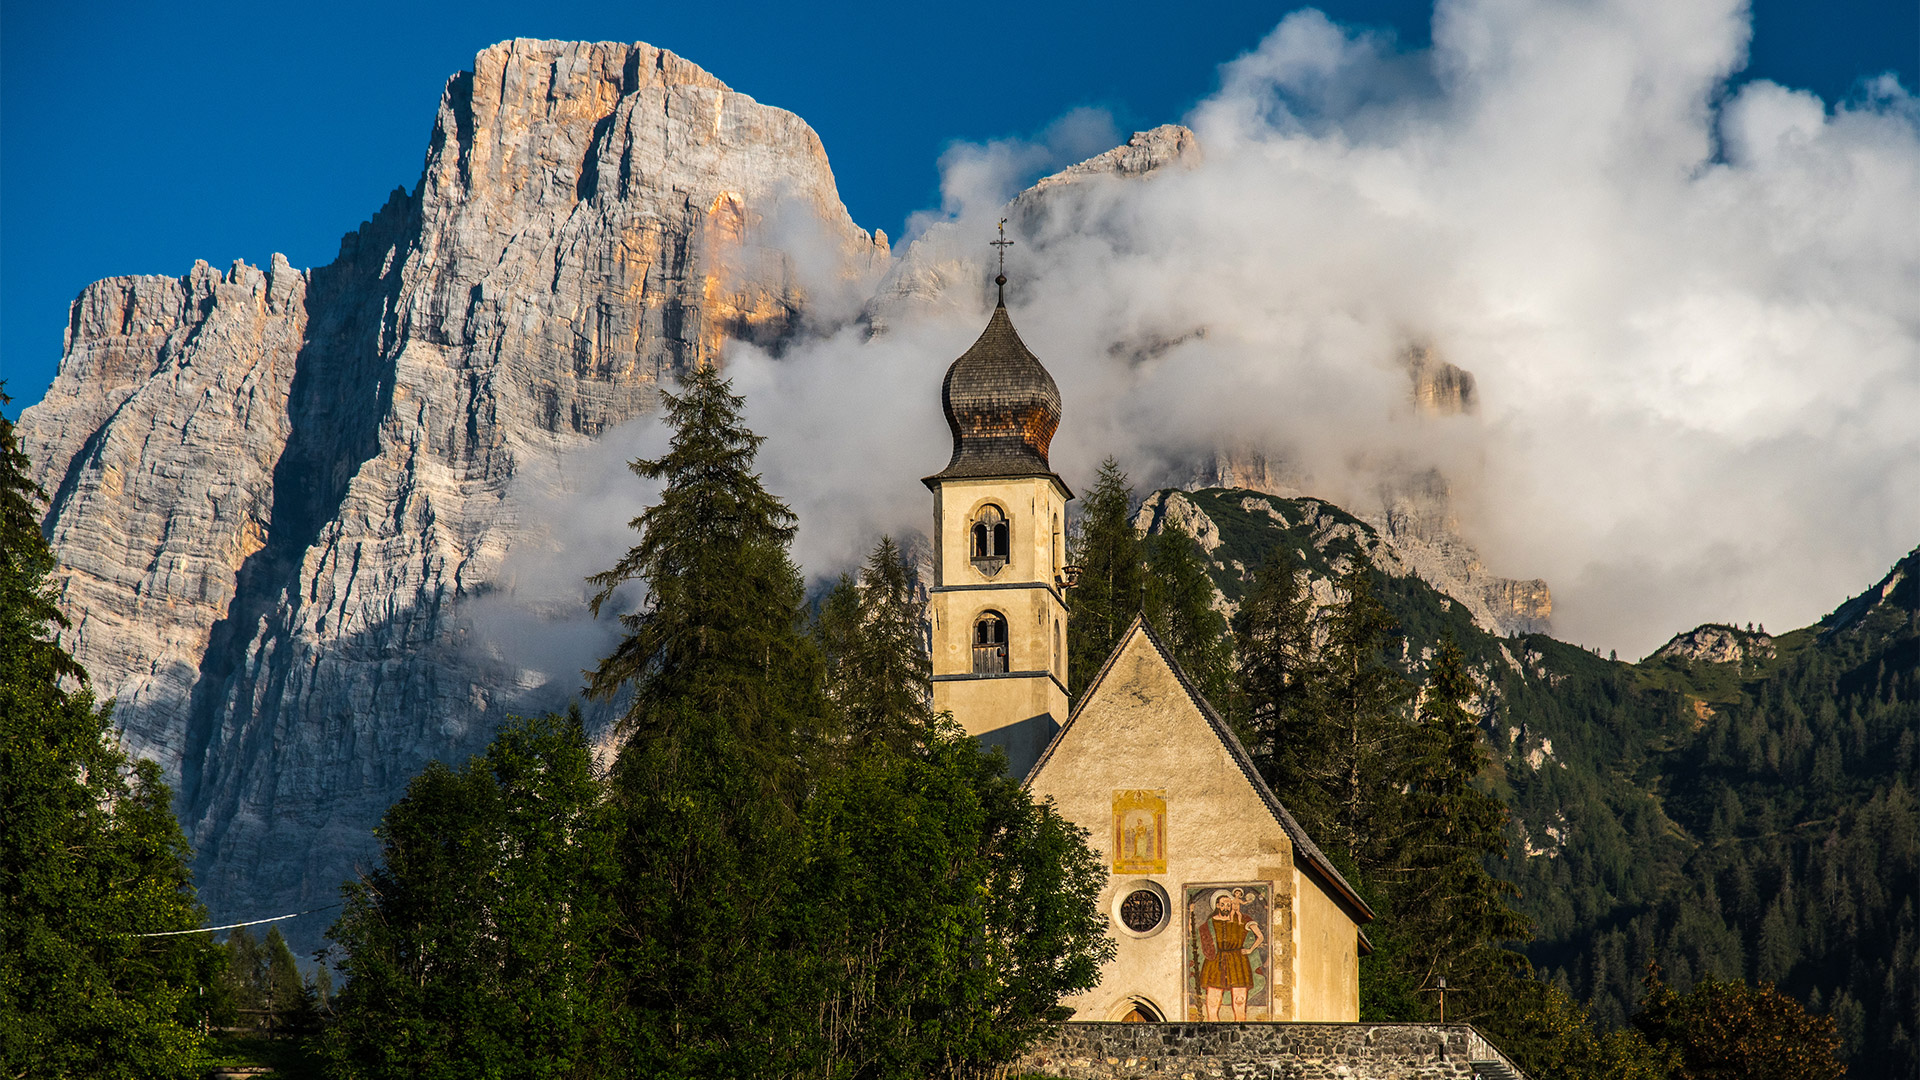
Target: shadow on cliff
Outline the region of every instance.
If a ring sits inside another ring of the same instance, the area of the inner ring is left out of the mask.
[[[276,630],[263,635],[262,654],[241,673],[226,676],[230,696],[212,702],[213,718],[237,714],[240,721],[228,732],[214,727],[199,801],[203,815],[194,838],[196,886],[214,924],[323,907],[339,899],[339,887],[374,868],[381,857],[373,829],[412,781],[435,760],[456,766],[483,750],[508,718],[565,711],[571,703],[581,704],[591,739],[604,739],[620,706],[578,700],[577,684],[516,685],[516,665],[503,658],[479,661],[472,652],[419,650],[420,628],[442,617],[428,604],[414,604],[321,645]],[[279,925],[297,956],[325,947],[324,933],[339,911],[332,908]],[[307,707],[299,712],[228,708],[254,692],[282,695]],[[403,655],[410,658],[404,673],[380,662]]]
[[[374,218],[343,239],[340,255],[331,265],[313,270],[306,297],[308,319],[288,397],[289,438],[275,467],[270,525],[265,544],[242,563],[226,616],[213,624],[191,697],[177,803],[191,834],[206,814],[216,779],[207,772],[234,758],[224,752],[212,763],[207,752],[229,717],[251,718],[261,703],[280,703],[291,657],[284,648],[304,599],[300,587],[303,560],[340,509],[350,483],[363,464],[379,452],[379,430],[392,405],[395,363],[389,348],[402,268],[415,246],[418,228],[416,200],[397,190]],[[271,738],[272,724],[244,723],[226,737]]]

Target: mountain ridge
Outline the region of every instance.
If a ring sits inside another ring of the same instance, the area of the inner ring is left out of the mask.
[[[201,262],[182,277],[118,277],[90,285],[74,304],[61,370],[46,398],[22,412],[20,438],[51,501],[44,530],[62,563],[57,589],[77,621],[67,643],[116,707],[128,750],[162,762],[195,848],[202,895],[218,919],[325,903],[369,844],[370,824],[426,760],[464,756],[484,743],[494,714],[559,705],[571,689],[518,686],[516,671],[462,645],[454,609],[498,572],[517,526],[507,494],[513,476],[556,473],[566,451],[653,407],[660,379],[715,359],[724,340],[775,346],[813,320],[838,322],[834,297],[886,261],[886,239],[858,230],[839,203],[819,138],[796,116],[734,93],[692,63],[650,46],[513,40],[487,49],[446,83],[420,179],[343,240],[335,262],[303,273],[276,256],[263,271],[238,262],[223,274]],[[824,276],[767,238],[779,227],[804,234],[835,268]]]

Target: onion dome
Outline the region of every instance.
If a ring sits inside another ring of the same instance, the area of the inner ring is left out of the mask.
[[[953,438],[953,454],[947,468],[924,481],[930,486],[949,479],[1013,478],[1054,475],[1048,461],[1049,445],[1061,418],[1061,398],[1053,378],[1021,340],[1008,317],[1003,294],[981,336],[947,371],[943,388],[943,406]],[[1004,286],[1004,275],[996,280]]]

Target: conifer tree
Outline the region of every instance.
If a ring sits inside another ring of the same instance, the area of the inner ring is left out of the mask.
[[[1315,643],[1315,611],[1297,551],[1284,545],[1274,547],[1256,574],[1233,620],[1238,662],[1231,711],[1264,778],[1316,837],[1320,825],[1331,818],[1331,801],[1325,783],[1335,772],[1331,729],[1324,720],[1323,685]]]
[[[922,742],[933,717],[931,705],[931,669],[913,577],[891,536],[880,538],[857,582],[845,575],[825,599],[815,627],[826,660],[828,696],[838,712],[849,744],[856,749],[882,742],[901,750]]]
[[[799,964],[780,944],[794,940],[790,914],[801,856],[799,813],[830,733],[816,647],[802,632],[804,589],[788,553],[795,517],[763,487],[752,466],[760,440],[741,422],[742,401],[711,368],[686,376],[680,392],[661,395],[674,435],[664,457],[631,463],[637,475],[666,481],[660,500],[631,522],[641,539],[615,567],[594,577],[596,613],[625,581],[643,581],[647,596],[638,610],[621,616],[628,635],[592,674],[588,693],[603,699],[627,698],[612,786],[620,860],[621,954],[631,1071],[654,1076],[788,1073],[808,1051],[805,981],[789,977]]]
[[[1528,936],[1529,923],[1508,905],[1518,890],[1488,871],[1486,859],[1505,856],[1507,807],[1474,785],[1487,759],[1469,703],[1477,692],[1461,651],[1451,635],[1443,639],[1429,669],[1410,746],[1401,858],[1389,877],[1394,934],[1404,945],[1402,964],[1407,983],[1424,993],[1432,991],[1440,977],[1458,991],[1451,1016],[1470,1020],[1482,1010],[1501,1007],[1506,983],[1526,971],[1525,959],[1503,946]]]
[[[282,1028],[304,1005],[305,985],[290,949],[276,926],[269,929],[263,940],[255,940],[244,926],[229,933],[225,944],[226,964],[222,989],[228,1009],[235,1014],[232,1018],[245,1025],[271,1030]]]
[[[1202,563],[1202,552],[1197,542],[1176,522],[1168,520],[1145,542],[1145,615],[1173,651],[1182,668],[1210,701],[1225,702],[1231,666],[1231,649],[1226,619],[1213,605],[1215,589]]]
[[[1085,496],[1080,517],[1070,539],[1069,558],[1081,571],[1071,595],[1072,633],[1068,636],[1069,684],[1077,695],[1089,684],[1145,602],[1145,570],[1142,547],[1131,520],[1132,498],[1130,482],[1111,456],[1102,463],[1094,488]]]
[[[0,415],[0,1072],[8,1076],[195,1076],[203,1063],[200,989],[212,982],[221,956],[204,935],[143,936],[189,930],[204,923],[186,870],[189,852],[154,762],[129,760],[116,744],[108,709],[96,705],[83,671],[55,638],[66,622],[53,604],[47,580],[55,562],[39,528],[40,489],[32,482],[12,422]]]
[[[588,579],[599,588],[590,605],[595,615],[630,581],[644,582],[646,597],[638,609],[618,616],[629,633],[589,676],[588,695],[605,701],[628,696],[620,726],[627,752],[653,756],[676,771],[717,767],[761,777],[770,783],[791,782],[817,724],[817,654],[801,630],[804,586],[787,550],[797,526],[789,507],[767,492],[751,467],[762,439],[743,426],[740,399],[710,366],[686,376],[681,393],[661,393],[666,418],[675,430],[668,453],[656,460],[636,459],[629,467],[639,477],[667,481],[659,501],[629,523],[641,538],[615,566]]]
[[[1322,713],[1330,745],[1330,758],[1320,775],[1311,779],[1325,794],[1329,813],[1321,842],[1339,851],[1366,877],[1397,858],[1402,841],[1398,799],[1403,787],[1409,726],[1406,711],[1411,694],[1407,680],[1388,663],[1387,652],[1398,626],[1376,595],[1370,566],[1357,558],[1335,583],[1339,599],[1327,615],[1320,664]]]

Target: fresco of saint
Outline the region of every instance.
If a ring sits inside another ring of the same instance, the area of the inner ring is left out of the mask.
[[[1121,789],[1113,791],[1113,827],[1112,872],[1155,874],[1166,872],[1166,803],[1164,790]]]
[[[1264,882],[1238,885],[1186,887],[1189,930],[1188,969],[1189,1019],[1208,1021],[1267,1019],[1271,981],[1266,961],[1270,953],[1266,928],[1270,886]]]

